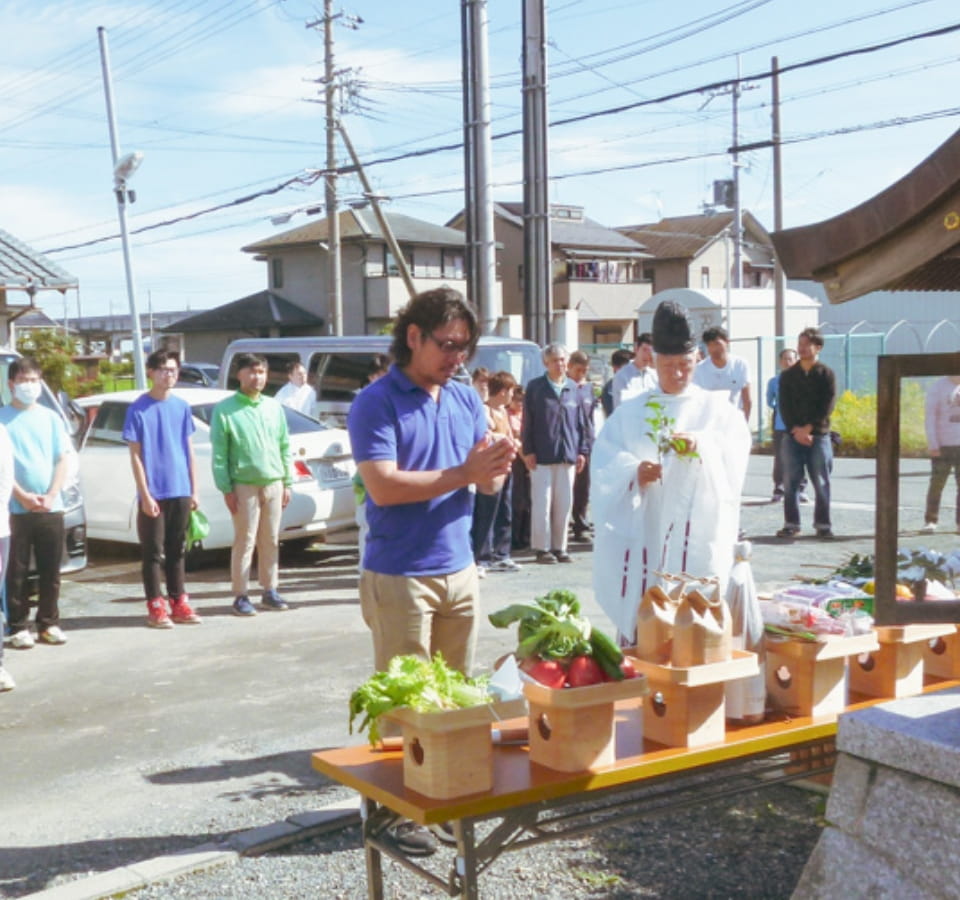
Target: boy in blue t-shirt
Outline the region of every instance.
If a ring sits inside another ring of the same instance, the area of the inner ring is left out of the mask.
[[[138,493],[137,529],[142,551],[142,575],[148,610],[147,626],[157,628],[171,628],[173,624],[199,624],[201,620],[191,607],[184,583],[184,544],[191,511],[197,508],[194,456],[190,438],[195,429],[190,405],[171,393],[179,374],[179,363],[176,356],[166,351],[156,351],[148,357],[146,366],[152,387],[129,406],[124,424],[123,437],[129,444],[133,471]],[[162,575],[166,581],[166,597],[162,589]]]

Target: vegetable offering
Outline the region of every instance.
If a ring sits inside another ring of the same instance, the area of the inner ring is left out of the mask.
[[[441,654],[437,653],[431,662],[414,655],[393,657],[386,672],[377,672],[353,692],[350,699],[350,715],[349,726],[351,735],[355,719],[362,716],[357,731],[367,730],[371,745],[377,744],[380,739],[379,718],[385,713],[400,707],[408,707],[421,712],[457,709],[493,702],[495,698],[488,693],[486,685],[489,679],[484,675],[471,680],[458,671],[448,667]]]

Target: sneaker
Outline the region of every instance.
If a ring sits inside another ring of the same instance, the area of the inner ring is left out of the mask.
[[[808,505],[812,503],[810,497],[804,492],[800,492],[797,496],[798,503]]]
[[[168,614],[167,602],[163,597],[158,597],[147,601],[148,611],[147,627],[161,629],[169,629],[174,626]]]
[[[503,559],[491,562],[487,567],[491,572],[515,572],[520,570],[521,566],[508,557]]]
[[[64,633],[58,626],[54,625],[38,633],[37,640],[48,645],[62,645],[66,643],[67,639]]]
[[[552,551],[553,555],[558,563],[572,563],[572,558],[567,552],[563,551]]]
[[[0,692],[12,691],[16,685],[15,681],[8,671],[0,664]]]
[[[275,611],[284,611],[290,608],[288,603],[280,597],[276,590],[264,590],[261,601],[261,606],[265,609]]]
[[[775,533],[777,538],[793,538],[800,532],[800,528],[798,526],[786,525]]]
[[[937,523],[933,522],[927,522],[919,529],[920,533],[931,534],[935,532],[937,528]]]
[[[485,578],[487,573],[487,566],[479,564],[476,564],[477,576],[480,580],[481,579]]]
[[[170,607],[170,617],[175,624],[201,624],[202,620],[200,616],[196,614],[189,603],[188,595],[184,594],[176,598],[171,598]]]
[[[775,489],[771,497],[771,502],[781,502],[784,497],[784,490],[779,488]]]
[[[558,562],[551,552],[544,550],[540,550],[536,552],[536,562],[540,564],[552,565]]]
[[[450,822],[443,822],[428,826],[431,833],[441,842],[448,845],[456,845],[456,837]]]
[[[817,537],[822,540],[833,540],[835,536],[830,527],[825,528],[817,528],[816,531]]]
[[[10,646],[15,649],[30,649],[34,647],[35,641],[33,636],[29,629],[24,629],[13,634],[10,639]]]
[[[235,598],[232,608],[233,614],[238,616],[249,617],[256,615],[256,610],[247,595],[241,595]]]
[[[423,856],[432,855],[438,849],[437,840],[428,828],[408,820],[404,820],[388,828],[387,833],[398,849],[403,853],[410,856]]]

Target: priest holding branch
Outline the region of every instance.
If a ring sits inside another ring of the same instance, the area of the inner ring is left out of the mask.
[[[702,389],[691,382],[696,363],[696,339],[685,307],[666,300],[655,311],[652,333],[659,387],[624,401],[600,430],[591,459],[591,503],[594,509],[595,535],[593,579],[597,601],[616,626],[622,644],[629,645],[634,642],[638,606],[645,591],[656,583],[668,589],[660,573],[719,578],[720,596],[724,596],[739,529],[739,505],[751,444],[749,428],[741,412],[731,405],[723,394]]]

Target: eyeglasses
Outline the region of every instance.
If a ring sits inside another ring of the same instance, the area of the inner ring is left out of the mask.
[[[176,377],[179,372],[178,368],[165,367],[161,367],[155,370],[159,374],[166,376]]]
[[[429,332],[424,332],[436,345],[443,354],[448,355],[465,356],[469,354],[470,348],[470,343],[460,343],[449,340],[442,340],[438,338],[433,334]]]

